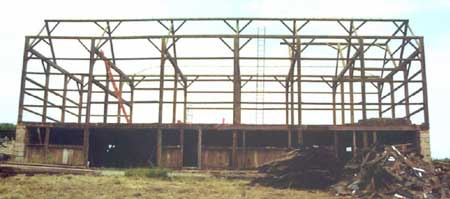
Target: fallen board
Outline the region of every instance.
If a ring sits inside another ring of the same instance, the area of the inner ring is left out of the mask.
[[[6,177],[9,176],[19,174],[33,175],[36,174],[67,174],[82,175],[86,174],[97,175],[99,174],[98,171],[93,170],[89,169],[75,168],[66,167],[44,166],[33,165],[21,164],[1,163],[0,166],[0,176]]]

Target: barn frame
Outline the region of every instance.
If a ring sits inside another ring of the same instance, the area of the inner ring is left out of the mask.
[[[268,18],[163,18],[149,19],[46,20],[39,34],[25,37],[15,148],[16,161],[23,162],[81,166],[103,166],[125,167],[154,165],[173,168],[226,169],[251,169],[281,156],[293,148],[316,145],[333,148],[339,158],[349,158],[359,150],[374,143],[389,144],[401,144],[411,146],[426,158],[430,159],[429,138],[429,124],[424,44],[423,37],[413,35],[408,20],[398,19]]]

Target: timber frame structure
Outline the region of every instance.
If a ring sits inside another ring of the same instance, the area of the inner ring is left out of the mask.
[[[38,35],[25,37],[18,116],[16,161],[90,166],[114,166],[157,165],[177,168],[192,167],[211,169],[250,169],[282,155],[291,148],[314,145],[325,145],[334,148],[337,156],[343,157],[375,142],[395,144],[411,143],[429,158],[429,123],[423,36],[414,36],[407,20],[391,19],[259,18],[165,18],[153,19],[47,20]],[[363,122],[373,118],[403,119],[404,123],[371,125]],[[117,81],[120,94],[110,89]],[[105,61],[110,67],[111,79],[103,65]],[[264,35],[255,30],[260,27],[265,27]],[[130,159],[130,152],[137,158]],[[263,40],[265,47],[258,44]],[[115,154],[107,158],[109,152]]]

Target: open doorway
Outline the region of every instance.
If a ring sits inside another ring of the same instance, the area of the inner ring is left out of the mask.
[[[90,130],[90,136],[89,159],[90,165],[94,167],[115,167],[120,168],[139,167],[154,166],[156,163],[156,131],[147,129],[121,128],[95,128]]]
[[[198,132],[194,130],[186,130],[184,134],[183,145],[183,167],[198,167],[198,159],[199,161],[198,152]]]

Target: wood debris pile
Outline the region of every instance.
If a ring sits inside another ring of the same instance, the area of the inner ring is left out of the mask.
[[[412,153],[408,155],[404,155],[394,146],[385,146],[383,147],[374,147],[363,151],[355,158],[346,165],[344,169],[345,177],[338,183],[332,186],[338,196],[350,196],[362,198],[446,198],[450,197],[449,185],[444,181],[447,175],[441,175],[439,170],[436,170],[432,163],[422,160],[422,158]]]
[[[12,156],[6,153],[1,149],[7,149],[7,147],[6,143],[10,141],[9,140],[6,136],[5,138],[0,138],[0,162],[2,161],[6,161],[10,159],[11,157]]]
[[[250,183],[266,186],[269,186],[277,188],[325,188],[335,183],[339,178],[342,167],[335,155],[333,151],[322,147],[315,147],[317,146],[303,149],[293,150],[285,157],[266,164],[260,167],[258,171],[267,175],[254,180]]]

